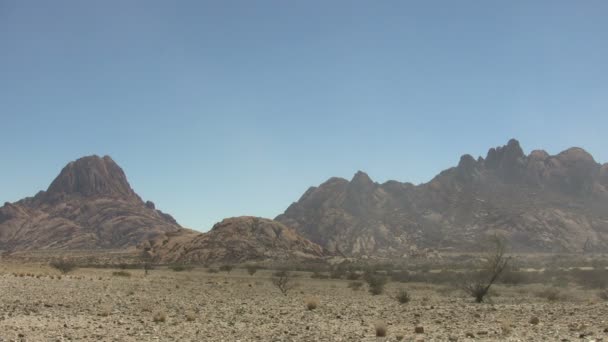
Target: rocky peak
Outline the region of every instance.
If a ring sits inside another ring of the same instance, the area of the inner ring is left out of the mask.
[[[375,184],[371,178],[364,172],[360,171],[358,171],[353,177],[351,181],[350,182],[350,187],[351,189],[355,189],[361,191],[367,191],[372,190]]]
[[[485,160],[485,168],[497,170],[498,175],[508,181],[512,181],[521,179],[526,161],[526,157],[518,141],[512,138],[505,146],[490,149]]]
[[[52,182],[47,191],[47,195],[51,196],[63,194],[72,195],[79,195],[85,197],[89,197],[100,196],[139,199],[128,183],[126,176],[123,170],[108,156],[101,157],[94,155],[81,158],[75,161],[71,162],[63,168],[58,177]]]
[[[572,147],[558,154],[557,159],[561,161],[559,162],[571,164],[575,163],[590,164],[596,164],[596,163],[592,155],[585,150],[581,148],[576,147]]]
[[[486,167],[491,168],[499,168],[508,164],[516,163],[519,160],[525,158],[525,156],[518,141],[516,139],[512,139],[504,146],[489,149],[486,159],[485,158]]]
[[[465,181],[469,181],[473,179],[477,172],[477,162],[470,154],[466,154],[461,157],[459,163],[457,167],[457,175],[460,179]]]

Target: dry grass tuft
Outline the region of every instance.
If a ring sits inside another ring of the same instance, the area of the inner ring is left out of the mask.
[[[382,321],[378,321],[377,323],[376,321],[375,328],[376,336],[379,337],[386,337],[387,331],[387,327],[386,323]]]
[[[195,321],[197,316],[196,316],[195,312],[191,311],[187,311],[185,314],[186,321],[191,322]]]
[[[166,315],[164,312],[158,311],[153,316],[153,322],[158,323],[162,322],[166,322]]]
[[[312,310],[316,309],[319,305],[319,299],[315,297],[311,297],[306,299],[306,307],[308,310]]]

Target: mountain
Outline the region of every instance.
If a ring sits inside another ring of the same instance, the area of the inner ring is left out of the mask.
[[[154,202],[145,202],[132,190],[122,169],[109,157],[88,156],[69,163],[45,191],[41,191],[33,197],[26,198],[15,203],[6,203],[0,210],[0,249],[7,250],[125,248],[135,246],[143,241],[166,232],[174,232],[182,230],[179,224],[169,215],[155,209]]]
[[[430,248],[448,251],[463,251],[478,250],[483,240],[490,235],[500,234],[506,237],[514,251],[531,252],[575,252],[608,250],[608,164],[599,165],[590,154],[579,148],[571,148],[554,156],[537,149],[526,156],[517,140],[512,139],[504,146],[490,149],[485,158],[463,155],[457,166],[444,171],[427,183],[416,185],[394,181],[377,184],[364,172],[357,172],[350,181],[340,178],[331,178],[319,186],[310,188],[276,220],[295,229],[305,237],[331,251],[349,256],[399,256],[423,253]]]
[[[169,263],[201,263],[205,264],[222,263],[235,263],[253,260],[315,259],[324,256],[325,252],[321,247],[300,236],[292,229],[272,220],[254,217],[237,217],[225,219],[215,225],[208,233],[201,233],[185,230],[178,232],[169,232],[145,243],[141,247],[149,251],[152,257],[156,262]]]

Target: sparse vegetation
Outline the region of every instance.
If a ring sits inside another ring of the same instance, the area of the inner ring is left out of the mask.
[[[196,316],[195,312],[191,311],[187,311],[185,314],[186,321],[191,322],[196,320]]]
[[[255,265],[247,265],[246,268],[247,271],[250,276],[252,276],[258,271],[259,267]]]
[[[353,281],[348,284],[348,288],[352,289],[352,290],[356,291],[360,290],[363,285],[363,283],[359,281]]]
[[[232,271],[233,267],[232,265],[223,265],[219,267],[219,270],[223,272],[230,273]]]
[[[317,308],[319,304],[319,299],[316,297],[310,297],[306,299],[306,308],[309,310],[313,310]]]
[[[71,272],[77,268],[77,266],[75,262],[69,259],[59,259],[51,262],[50,265],[53,268],[59,271],[64,274]]]
[[[411,298],[410,299],[410,295],[406,289],[400,289],[396,296],[396,300],[397,299],[399,303],[404,304],[409,302]]]
[[[549,287],[551,288],[546,288],[539,291],[536,294],[537,297],[543,298],[551,302],[554,302],[560,300],[563,296],[560,290],[554,287]]]
[[[157,311],[153,316],[153,322],[157,323],[166,322],[166,315],[165,313],[161,311]]]
[[[371,273],[365,273],[364,279],[368,285],[369,291],[372,295],[379,295],[383,293],[384,292],[384,288],[387,282],[387,277],[384,276],[379,274],[369,272]]]
[[[376,337],[386,337],[387,333],[387,327],[386,323],[382,321],[378,321],[375,325],[375,329]]]
[[[289,271],[285,270],[281,270],[274,273],[273,275],[272,282],[280,291],[283,295],[287,296],[288,292],[294,288],[295,286],[292,279],[293,277]]]
[[[132,274],[126,271],[120,270],[122,271],[115,271],[112,273],[114,277],[115,276],[126,277],[130,277],[131,275]]]
[[[487,260],[478,273],[463,283],[463,289],[470,295],[474,297],[476,302],[479,303],[483,302],[491,287],[498,279],[507,266],[510,259],[505,255],[506,251],[506,244],[504,240],[498,236],[494,236],[492,240],[493,248],[494,248],[487,256]]]
[[[192,266],[188,265],[178,264],[174,264],[176,265],[172,265],[168,267],[175,272],[191,271],[193,268]]]

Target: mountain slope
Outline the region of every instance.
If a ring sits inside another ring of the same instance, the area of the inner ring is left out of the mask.
[[[0,249],[13,250],[36,249],[71,249],[122,248],[134,246],[143,241],[165,232],[178,231],[182,229],[172,217],[157,210],[152,202],[145,202],[132,190],[122,169],[109,157],[88,156],[70,163],[63,169],[47,190],[39,192],[36,196],[13,203],[6,203],[0,210]]]
[[[403,255],[415,253],[425,248],[436,248],[448,250],[469,250],[479,248],[479,241],[489,234],[499,233],[507,236],[516,251],[546,251],[573,252],[597,250],[608,251],[608,164],[600,165],[585,151],[579,148],[571,148],[552,157],[544,151],[537,150],[526,156],[516,140],[510,140],[507,145],[490,149],[485,159],[464,155],[457,166],[444,171],[427,183],[419,185],[389,181],[383,184],[374,183],[364,172],[358,172],[350,181],[334,177],[319,186],[311,188],[282,214],[275,219],[295,229],[304,236],[332,251],[354,256],[363,255]]]
[[[150,250],[151,255],[155,261],[165,263],[209,263],[242,262],[252,260],[263,260],[312,259],[321,257],[325,254],[321,247],[301,237],[293,230],[275,221],[267,219],[254,217],[237,217],[225,219],[218,223],[207,233],[201,233],[185,230],[176,233],[170,232],[149,241],[143,247]]]

